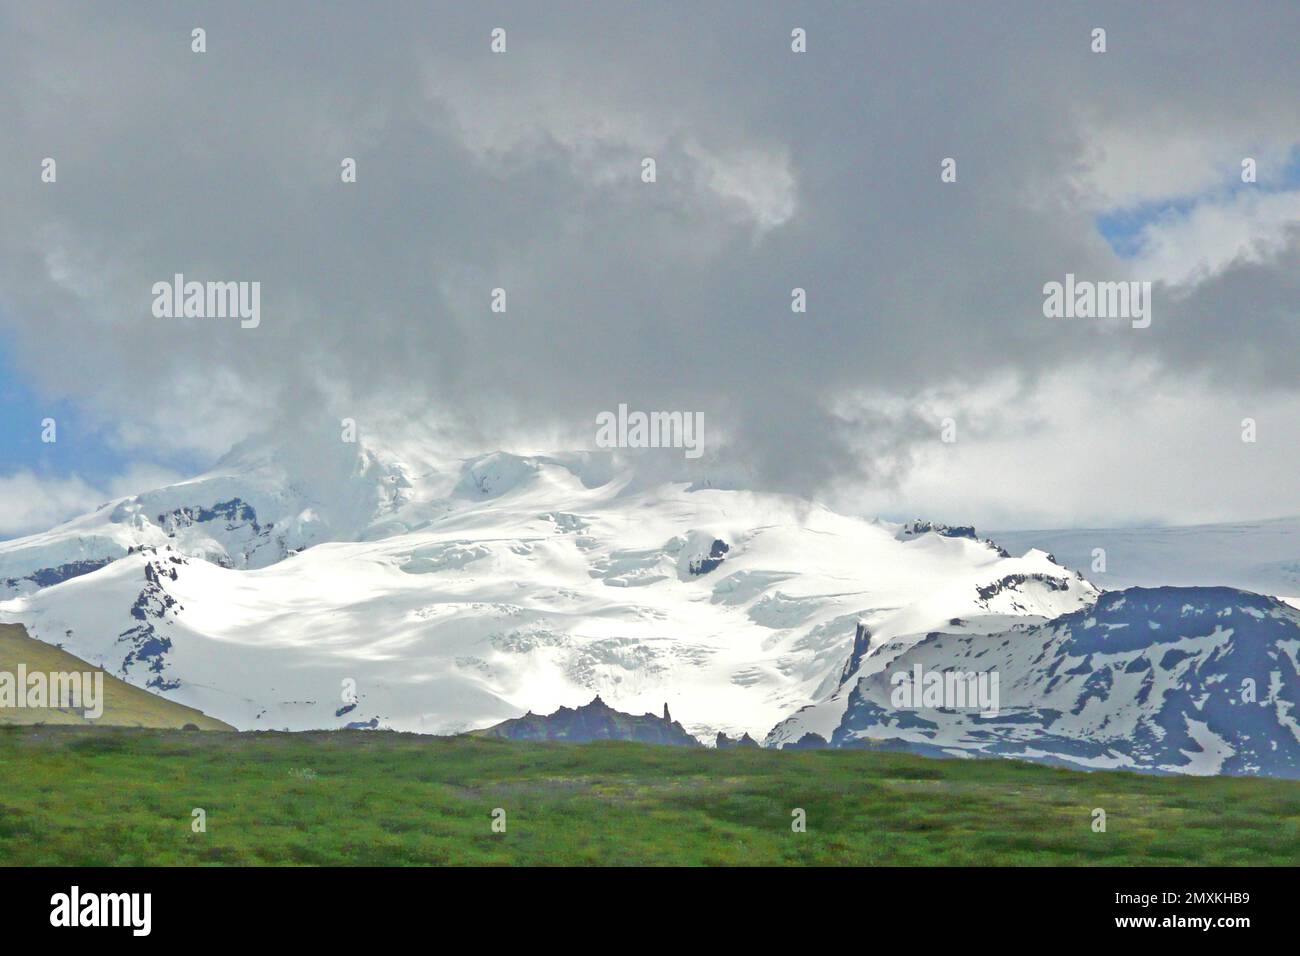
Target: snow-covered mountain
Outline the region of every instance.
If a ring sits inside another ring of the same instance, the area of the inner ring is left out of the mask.
[[[438,733],[482,727],[522,714],[584,704],[595,694],[625,712],[657,711],[667,701],[694,734],[764,735],[778,720],[837,689],[862,619],[879,641],[920,636],[957,618],[987,630],[1052,618],[1092,603],[1097,589],[1038,550],[1014,557],[971,535],[848,518],[794,498],[672,484],[646,487],[607,455],[518,456],[501,453],[445,463],[421,449],[387,450],[334,437],[287,445],[246,444],[200,478],[113,502],[43,534],[0,543],[0,580],[13,596],[0,604],[0,620],[25,623],[32,635],[241,728],[314,728],[359,725]]]
[[[1300,610],[1276,599],[1229,588],[1161,588],[1105,592],[1093,606],[1069,613],[1045,624],[1020,624],[992,633],[973,633],[966,626],[940,629],[919,640],[890,640],[861,662],[834,695],[779,724],[768,739],[771,745],[807,744],[816,733],[837,747],[890,742],[924,753],[1010,755],[1083,766],[1204,774],[1223,773],[1300,777]],[[997,707],[977,706],[968,676],[965,700],[943,698],[935,680],[932,701],[908,695],[911,688],[923,689],[926,674],[997,675]]]
[[[402,464],[361,444],[340,442],[336,434],[303,436],[286,444],[246,443],[235,448],[205,475],[153,491],[108,502],[95,511],[43,533],[0,543],[0,597],[24,594],[94,570],[142,547],[168,547],[228,568],[258,568],[272,565],[298,550],[324,541],[361,539],[405,503],[412,486]]]
[[[1285,602],[1230,588],[1169,588],[1102,592],[1044,551],[981,538],[973,528],[914,521],[902,525],[843,516],[796,498],[678,483],[648,485],[610,454],[491,455],[446,461],[427,443],[388,446],[344,442],[330,432],[283,443],[246,443],[198,478],[116,501],[44,533],[0,543],[0,618],[134,683],[244,729],[361,726],[439,733],[483,728],[511,718],[585,704],[595,695],[625,713],[658,712],[666,703],[700,739],[750,734],[772,745],[877,743],[952,755],[980,753],[1149,770],[1295,775],[1300,734],[1296,721],[1300,612]],[[894,676],[924,672],[999,674],[998,713],[897,705]],[[1276,522],[1238,529],[1233,541],[1266,534],[1272,545],[1262,565],[1275,570],[1300,553],[1300,535],[1278,537]],[[1118,551],[1131,573],[1135,548]]]

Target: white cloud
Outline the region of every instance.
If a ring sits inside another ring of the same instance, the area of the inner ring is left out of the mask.
[[[149,464],[135,464],[124,473],[111,479],[105,488],[98,488],[76,475],[59,478],[39,475],[29,470],[18,471],[6,476],[0,476],[0,538],[10,538],[43,530],[68,519],[92,510],[105,501],[141,492],[177,481],[181,477],[174,472]]]
[[[1104,127],[1095,131],[1088,150],[1089,160],[1079,178],[1092,206],[1100,210],[1131,207],[1142,203],[1173,199],[1204,193],[1240,176],[1242,157],[1251,156],[1268,164],[1284,161],[1291,143],[1280,143],[1264,152],[1251,145],[1249,140],[1226,142],[1223,129],[1207,128],[1208,124],[1170,128],[1155,120],[1145,117],[1142,125]]]
[[[1295,514],[1294,448],[1300,447],[1300,404],[1293,394],[1238,392],[1193,376],[1174,383],[1150,364],[1136,364],[1123,368],[1082,363],[1020,387],[956,388],[930,391],[916,402],[936,417],[928,439],[914,444],[911,468],[900,473],[896,487],[844,492],[839,504],[862,513],[931,518],[992,528],[1059,527],[1233,521]],[[957,441],[948,445],[939,441],[938,415],[952,416],[957,422]],[[1246,417],[1256,420],[1256,442],[1242,441],[1242,422]]]
[[[101,494],[77,476],[55,479],[39,476],[30,471],[21,471],[7,476],[0,476],[0,537],[13,537],[47,528],[68,518],[92,509],[103,500]]]
[[[1139,253],[1133,264],[1134,274],[1172,284],[1194,284],[1214,276],[1235,262],[1265,262],[1283,253],[1295,238],[1295,231],[1300,224],[1300,191],[1269,193],[1245,191],[1227,200],[1208,200],[1198,203],[1185,213],[1167,216],[1148,224],[1142,229]]]

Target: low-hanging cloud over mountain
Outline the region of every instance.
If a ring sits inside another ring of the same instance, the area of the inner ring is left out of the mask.
[[[1293,452],[1300,438],[1298,169],[1300,8],[1292,4],[1001,5],[798,6],[773,3],[322,6],[318,4],[13,5],[0,7],[0,209],[0,325],[14,365],[41,392],[91,409],[146,461],[159,446],[215,455],[246,434],[348,416],[366,423],[434,422],[468,450],[550,443],[591,446],[598,413],[627,406],[703,413],[707,454],[698,462],[645,454],[647,466],[823,496],[844,508],[937,509],[958,518],[1005,520],[1017,506],[1042,521],[1203,519],[1296,512]],[[1071,274],[1090,281],[1152,281],[1151,328],[1120,320],[1044,318],[1043,286]],[[260,282],[261,321],[154,316],[152,286],[178,274],[194,280]],[[1115,242],[1098,222],[1129,212],[1133,247]],[[1257,441],[1239,440],[1244,418],[1258,422]],[[807,312],[791,311],[792,289],[806,290]],[[356,183],[341,181],[343,159],[356,160]],[[941,181],[943,159],[956,159],[956,182]],[[806,30],[807,52],[791,50],[793,29]],[[43,159],[57,161],[57,181],[42,182]],[[1245,157],[1256,161],[1257,181],[1241,182]],[[205,30],[206,53],[191,51],[193,29]],[[491,51],[492,29],[505,30],[505,53]],[[506,312],[490,308],[496,288],[507,293]],[[1106,52],[1093,52],[1095,28],[1106,30]],[[956,442],[941,442],[944,419],[953,420]]]

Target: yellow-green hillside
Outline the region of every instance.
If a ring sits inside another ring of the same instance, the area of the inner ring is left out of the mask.
[[[108,726],[181,729],[188,725],[200,730],[234,730],[231,726],[202,713],[121,681],[105,672],[103,680],[103,713],[95,720],[88,719],[80,710],[51,707],[37,708],[0,706],[0,726],[47,724],[82,724]],[[19,665],[25,665],[27,673],[84,672],[101,670],[54,646],[31,638],[21,625],[0,624],[0,671],[17,675]]]

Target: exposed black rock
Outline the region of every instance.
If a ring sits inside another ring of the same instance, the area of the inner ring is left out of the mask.
[[[849,659],[846,663],[840,677],[841,684],[852,676],[859,668],[863,659],[867,654],[870,648],[871,632],[863,621],[859,621],[856,628],[853,648]]]
[[[238,498],[233,498],[227,501],[213,503],[211,508],[200,506],[178,508],[169,513],[157,515],[158,524],[164,528],[169,535],[174,535],[177,528],[222,519],[227,521],[227,531],[245,525],[251,526],[255,533],[261,533],[264,527],[258,523],[255,509]],[[273,526],[269,524],[265,526],[268,530]]]
[[[694,559],[689,562],[689,572],[694,575],[701,575],[709,573],[721,565],[725,556],[730,551],[730,546],[724,541],[720,539],[715,539],[712,545],[708,557]]]
[[[980,601],[985,603],[993,597],[1006,590],[1016,590],[1020,585],[1032,580],[1045,585],[1049,590],[1058,591],[1066,591],[1070,585],[1067,580],[1043,574],[1034,573],[1032,574],[1014,574],[1005,576],[999,580],[985,586],[978,586],[977,591]]]
[[[927,533],[933,533],[946,537],[959,537],[977,540],[974,526],[954,526],[918,519],[904,524],[896,536],[901,539],[914,537]]]
[[[964,538],[974,541],[978,541],[996,552],[1003,558],[1011,556],[1007,551],[990,539],[978,539],[974,526],[954,526],[918,519],[904,524],[895,536],[897,540],[908,540],[929,533],[936,534],[943,537]]]
[[[88,574],[111,563],[112,558],[105,558],[70,562],[50,568],[39,569],[22,578],[5,578],[6,587],[16,588],[21,580],[33,581],[37,586],[42,588],[51,586],[73,578]]]
[[[180,681],[166,677],[167,656],[172,648],[172,640],[157,630],[156,624],[166,623],[169,613],[173,616],[180,605],[160,584],[164,579],[177,580],[176,567],[164,567],[160,560],[150,560],[144,565],[146,583],[129,612],[140,623],[120,633],[117,642],[129,648],[122,662],[121,671],[125,676],[136,664],[144,665],[150,674],[145,686],[158,691],[174,690],[180,686]],[[173,564],[184,564],[183,560],[173,559]]]

